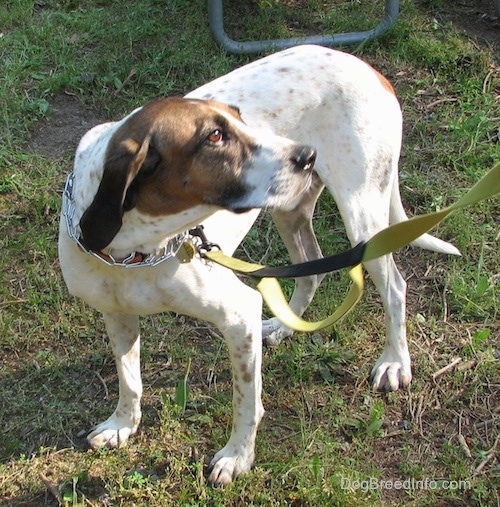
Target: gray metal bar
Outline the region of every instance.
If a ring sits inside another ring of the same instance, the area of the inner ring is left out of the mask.
[[[399,13],[399,0],[386,0],[384,17],[376,27],[368,31],[302,37],[272,40],[239,42],[228,37],[224,30],[223,19],[223,11],[222,0],[208,0],[208,13],[210,28],[215,41],[229,52],[237,54],[252,53],[260,53],[270,49],[275,50],[279,50],[302,44],[314,44],[326,46],[340,46],[358,44],[364,41],[377,37],[384,33],[395,24]]]

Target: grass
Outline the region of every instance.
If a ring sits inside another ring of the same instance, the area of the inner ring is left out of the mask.
[[[369,284],[361,305],[338,326],[312,335],[298,335],[278,348],[264,350],[264,403],[267,413],[259,431],[256,468],[221,491],[206,484],[206,461],[225,443],[231,428],[230,366],[221,336],[207,324],[171,314],[143,318],[144,415],[141,429],[124,450],[87,451],[83,432],[107,416],[116,400],[117,381],[100,315],[67,295],[58,267],[56,242],[61,189],[72,158],[71,138],[66,152],[50,154],[54,139],[46,134],[44,155],[33,144],[56,116],[55,97],[70,97],[100,120],[116,118],[154,96],[181,94],[256,57],[228,55],[214,44],[208,30],[205,1],[145,1],[126,4],[116,0],[13,0],[0,6],[0,264],[0,502],[9,505],[60,505],[310,506],[487,506],[498,505],[498,395],[500,380],[498,364],[499,307],[498,198],[451,216],[436,233],[458,245],[464,257],[451,259],[408,248],[396,255],[408,281],[408,330],[414,362],[414,381],[410,390],[383,395],[371,392],[366,376],[380,351],[384,325],[378,297]],[[402,2],[401,18],[388,35],[352,50],[373,64],[393,81],[405,113],[405,139],[401,163],[401,189],[409,214],[431,211],[454,201],[498,160],[499,81],[497,48],[480,46],[443,19],[446,10],[461,9],[438,1]],[[246,40],[371,28],[379,19],[383,2],[339,2],[335,9],[326,9],[323,2],[251,2],[226,2],[225,28],[234,39]],[[267,217],[262,217],[239,254],[274,261],[286,256]],[[315,224],[325,253],[345,246],[342,224],[332,201],[325,195],[319,205]],[[309,313],[310,318],[321,318],[339,301],[346,289],[345,273],[328,276]],[[396,480],[435,481],[432,487],[374,489],[370,483]],[[457,367],[433,380],[433,373],[459,358]],[[444,481],[457,481],[461,489],[445,487]],[[186,380],[189,397],[178,391]]]

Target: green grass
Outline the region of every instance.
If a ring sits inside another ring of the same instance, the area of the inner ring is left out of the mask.
[[[57,233],[61,191],[72,154],[42,155],[31,142],[55,116],[55,96],[75,96],[97,119],[117,118],[154,96],[181,94],[256,57],[228,55],[214,44],[208,29],[206,2],[198,0],[123,2],[116,0],[12,0],[0,6],[0,489],[0,502],[9,505],[57,505],[56,495],[62,505],[305,506],[490,506],[499,504],[495,450],[498,446],[498,357],[499,313],[498,198],[458,213],[439,226],[436,234],[455,243],[464,255],[453,259],[407,248],[396,257],[408,280],[408,331],[414,364],[414,380],[410,390],[383,395],[372,392],[366,377],[381,348],[385,325],[378,295],[369,283],[361,304],[340,325],[309,336],[299,334],[276,349],[264,350],[264,404],[267,412],[258,434],[256,467],[223,490],[207,485],[207,461],[227,440],[231,427],[231,373],[225,346],[217,331],[204,323],[171,314],[143,318],[143,419],[140,430],[125,449],[89,451],[84,446],[84,431],[108,416],[117,398],[117,380],[100,315],[67,295],[57,262]],[[498,48],[479,46],[442,19],[445,9],[461,9],[446,2],[402,2],[401,18],[388,35],[352,50],[370,62],[393,81],[405,113],[405,138],[400,170],[403,199],[410,214],[432,211],[455,201],[498,160],[499,93]],[[225,2],[225,28],[234,39],[247,40],[369,29],[379,20],[384,2],[340,2],[331,10],[318,2]],[[263,216],[238,255],[279,263],[286,255],[268,218]],[[333,200],[326,196],[319,203],[315,224],[324,251],[329,253],[347,246]],[[328,276],[307,315],[321,319],[339,303],[348,286],[345,273]],[[445,489],[440,481],[435,489],[369,489],[370,480],[468,480],[466,489]],[[434,380],[431,375],[457,358],[462,359],[455,369]],[[186,377],[188,398],[178,392]]]

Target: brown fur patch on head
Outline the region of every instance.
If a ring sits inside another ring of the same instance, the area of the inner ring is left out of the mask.
[[[100,250],[110,243],[121,227],[123,213],[135,207],[143,213],[155,216],[173,214],[201,204],[213,204],[223,206],[247,192],[240,175],[256,147],[239,126],[243,125],[237,109],[213,101],[173,98],[152,101],[127,119],[118,129],[109,142],[106,154],[103,176],[93,201],[83,215],[80,223],[83,243],[92,250]]]
[[[182,100],[173,105],[177,110],[170,108],[169,114],[174,114],[175,124],[166,124],[163,117],[158,118],[158,123],[161,127],[155,132],[154,143],[162,159],[159,170],[156,174],[142,185],[138,192],[137,207],[140,211],[152,215],[173,214],[203,203],[222,205],[229,199],[246,192],[241,182],[241,175],[245,162],[249,158],[254,147],[251,140],[236,127],[241,120],[237,109],[211,101]],[[220,143],[212,142],[210,136],[217,131],[222,137]]]

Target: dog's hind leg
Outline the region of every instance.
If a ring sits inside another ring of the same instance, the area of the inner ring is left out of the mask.
[[[136,432],[141,418],[140,400],[142,395],[142,385],[140,369],[140,347],[139,320],[138,316],[119,314],[104,314],[104,319],[114,356],[119,380],[119,401],[113,414],[105,421],[96,426],[86,438],[93,449],[102,446],[119,447],[125,444],[130,436]]]
[[[392,255],[385,256],[365,263],[366,268],[380,294],[385,312],[386,336],[386,341],[383,353],[372,369],[371,378],[375,389],[383,391],[391,391],[408,386],[412,377],[410,356],[406,336],[406,318],[405,314],[406,298],[406,283],[396,265]],[[379,231],[387,227],[389,220],[389,198],[376,190],[370,191],[364,191],[342,202],[338,200],[339,210],[343,219],[348,237],[353,245],[371,238]]]
[[[293,211],[273,211],[272,217],[282,239],[289,253],[291,261],[295,263],[321,258],[322,254],[312,226],[312,219],[316,202],[324,187],[324,185],[316,175],[311,186],[302,198],[298,206]],[[311,301],[324,275],[316,275],[307,277],[296,278],[294,291],[289,305],[296,314],[301,316]],[[290,337],[294,331],[283,324],[275,317],[263,322],[263,340],[268,345],[278,345],[283,338]]]
[[[398,270],[392,255],[388,255],[381,258],[368,262],[365,266],[377,288],[381,296],[385,312],[386,338],[384,350],[381,356],[375,364],[371,372],[371,378],[374,389],[382,391],[394,391],[401,387],[407,387],[410,383],[412,378],[411,367],[411,361],[406,336],[406,318],[405,313],[406,291],[406,282]]]

